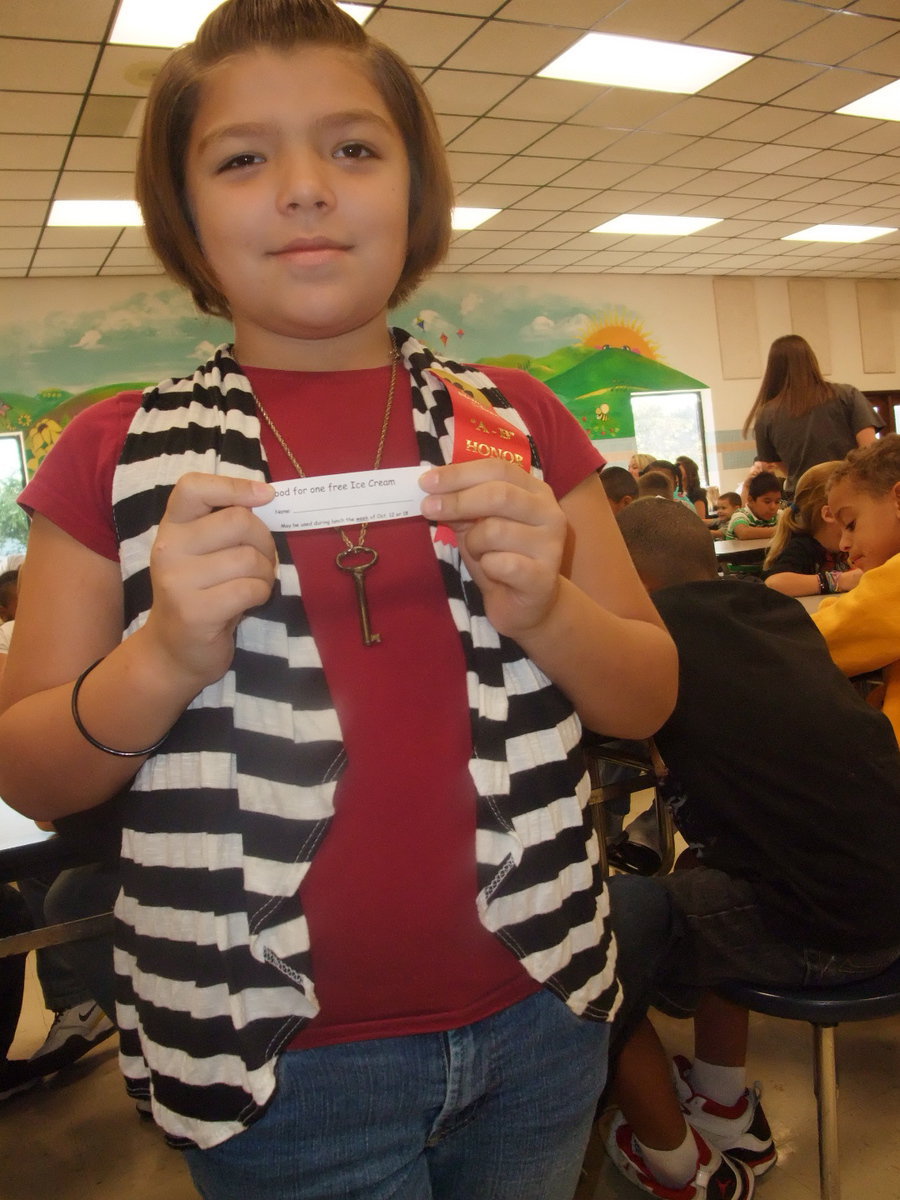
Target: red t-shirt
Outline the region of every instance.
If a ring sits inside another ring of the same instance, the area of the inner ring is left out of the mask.
[[[365,581],[372,628],[383,637],[379,645],[363,646],[354,583],[334,562],[343,544],[336,528],[287,535],[347,750],[348,764],[337,786],[333,825],[315,856],[301,892],[310,929],[315,985],[322,1011],[290,1044],[299,1047],[452,1028],[482,1019],[537,989],[511,952],[481,926],[476,911],[475,790],[467,769],[471,748],[464,659],[425,520],[414,518],[371,525],[366,540],[380,555]],[[252,385],[307,475],[372,468],[388,389],[389,368],[322,374],[244,368]],[[92,406],[73,421],[23,494],[23,501],[99,554],[118,559],[111,513],[111,480],[140,394],[126,393]],[[542,384],[521,373],[491,367],[490,376],[520,411],[539,446],[545,478],[561,497],[603,463],[577,423]],[[418,464],[408,375],[401,371],[381,465],[391,467]],[[262,436],[273,479],[291,478],[297,473],[263,422]]]

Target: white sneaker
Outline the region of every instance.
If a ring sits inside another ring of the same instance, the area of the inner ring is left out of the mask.
[[[38,1067],[43,1075],[58,1071],[76,1061],[93,1047],[116,1032],[116,1027],[94,1001],[87,1002],[55,1014],[53,1022],[44,1043],[31,1057],[28,1061]]]

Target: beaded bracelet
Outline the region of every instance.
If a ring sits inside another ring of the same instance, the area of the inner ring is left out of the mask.
[[[83,683],[86,678],[104,659],[97,660],[89,666],[79,675],[74,684],[71,699],[71,710],[74,722],[81,735],[94,747],[110,755],[125,758],[135,758],[144,757],[159,749],[168,736],[168,732],[152,745],[143,749],[135,750],[119,750],[106,745],[98,740],[89,733],[82,722],[78,709],[78,697]]]

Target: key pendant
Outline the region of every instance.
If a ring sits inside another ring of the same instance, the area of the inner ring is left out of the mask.
[[[381,635],[371,630],[365,584],[365,574],[378,560],[378,553],[374,548],[363,545],[354,545],[346,548],[337,554],[335,561],[338,568],[352,576],[356,591],[363,643],[366,647],[381,642]],[[353,559],[361,560],[354,563]]]

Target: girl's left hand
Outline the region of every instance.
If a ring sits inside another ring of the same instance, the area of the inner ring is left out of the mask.
[[[550,486],[516,466],[494,458],[441,466],[425,473],[418,482],[429,495],[422,503],[422,514],[432,521],[449,526],[457,535],[462,558],[483,595],[486,613],[493,626],[502,634],[516,639],[541,624],[556,602],[569,526]]]

